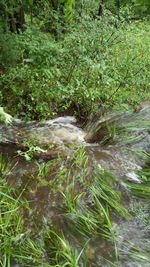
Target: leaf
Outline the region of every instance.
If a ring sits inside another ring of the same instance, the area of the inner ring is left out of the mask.
[[[32,5],[33,4],[33,0],[28,0],[29,5]]]
[[[4,195],[2,196],[9,198],[11,200],[16,201],[13,197],[9,196],[9,195],[2,192],[0,192],[0,195]]]
[[[3,107],[0,107],[0,120],[7,124],[11,124],[13,119],[13,117],[7,113],[5,112],[4,111]]]

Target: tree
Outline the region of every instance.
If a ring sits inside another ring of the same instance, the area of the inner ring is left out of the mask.
[[[103,11],[104,7],[107,2],[107,0],[100,0],[100,2],[98,12],[98,16],[102,16],[103,15]]]
[[[33,4],[33,0],[18,0],[20,1],[14,0],[2,0],[0,4],[0,12],[2,19],[1,23],[4,25],[2,25],[5,31],[8,29],[12,32],[16,32],[18,33],[23,30],[23,26],[25,23],[25,10],[30,6]]]

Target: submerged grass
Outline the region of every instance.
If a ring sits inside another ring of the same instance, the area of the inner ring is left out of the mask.
[[[21,189],[21,193],[19,193],[8,184],[4,176],[1,176],[0,185],[0,239],[1,243],[0,252],[0,264],[5,267],[11,266],[13,260],[26,266],[49,267],[53,266],[57,267],[68,266],[72,267],[87,266],[90,264],[90,259],[86,259],[86,254],[85,249],[89,240],[97,238],[105,238],[110,242],[115,253],[114,258],[111,263],[108,261],[112,266],[117,266],[118,259],[117,240],[117,233],[115,229],[115,225],[112,219],[112,213],[125,219],[130,219],[131,215],[121,203],[122,199],[121,192],[117,191],[118,182],[117,178],[99,166],[96,170],[89,175],[88,164],[88,160],[84,148],[78,148],[74,157],[65,163],[61,161],[59,163],[55,161],[44,164],[38,164],[38,171],[34,179],[35,185],[35,189],[40,177],[50,183],[43,186],[48,186],[50,194],[53,193],[58,197],[59,201],[51,205],[57,205],[59,223],[54,220],[55,214],[45,220],[41,219],[42,224],[38,225],[36,223],[36,217],[30,207],[30,203],[25,198],[23,192],[28,193],[28,188]],[[148,183],[150,170],[148,168],[141,173],[143,181]],[[133,185],[128,183],[127,186],[133,194]],[[7,167],[2,159],[0,164],[5,166],[4,172]],[[150,191],[148,189],[144,196],[147,198]],[[25,216],[27,215],[26,210],[31,214],[26,220]],[[143,188],[140,184],[134,186],[139,186],[141,193]],[[148,185],[143,185],[145,190],[145,187],[149,189]],[[30,228],[30,223],[35,226]],[[47,214],[52,211],[48,210]]]
[[[105,136],[106,142],[108,138],[108,141],[124,145],[132,144],[137,143],[147,138],[147,143],[149,142],[148,133],[150,129],[150,121],[149,117],[150,107],[142,111],[138,112],[127,112],[122,116],[120,116],[120,118],[119,122],[115,123],[111,125],[111,124],[107,126],[108,133],[109,134]]]
[[[95,181],[91,188],[92,192],[97,198],[101,199],[105,202],[108,207],[112,207],[115,210],[122,216],[126,218],[130,218],[131,217],[129,213],[126,208],[122,207],[124,206],[120,204],[121,200],[121,193],[115,189],[113,189],[117,183],[117,181],[115,177],[110,173],[101,169],[96,173],[95,177]]]
[[[150,263],[150,247],[149,249],[150,244],[149,240],[143,240],[144,245],[143,247],[136,245],[134,245],[130,242],[125,245],[124,246],[121,252],[121,254],[125,255],[123,254],[125,253],[128,259],[128,262],[124,261],[123,261],[125,266],[127,264],[130,266],[136,266],[141,267],[139,266],[144,266],[148,267]],[[126,250],[126,254],[125,252]]]
[[[49,226],[41,235],[31,231],[30,229],[26,229],[24,222],[24,213],[23,209],[28,208],[28,205],[25,200],[21,196],[17,197],[15,190],[9,187],[5,179],[1,179],[0,184],[1,199],[0,202],[0,240],[1,244],[0,251],[0,262],[1,266],[6,267],[12,266],[12,259],[26,266],[66,266],[75,267],[79,266],[78,263],[84,248],[82,248],[79,254],[77,248],[70,246],[68,242],[63,235],[59,236],[56,231],[52,230],[52,226]],[[52,257],[47,263],[46,254],[47,252],[52,250],[54,254],[50,256]]]
[[[111,217],[112,210],[116,210],[118,214],[119,214],[127,219],[131,218],[131,216],[127,210],[123,206],[120,202],[121,202],[121,196],[119,192],[113,188],[117,182],[114,176],[113,176],[99,167],[92,177],[90,186],[84,187],[82,192],[75,195],[75,183],[70,184],[66,189],[65,193],[62,193],[64,200],[64,210],[67,221],[68,226],[70,230],[79,234],[84,237],[93,237],[102,236],[114,242],[116,235],[113,227],[113,223]]]
[[[149,199],[150,195],[150,186],[148,185],[139,184],[135,184],[127,183],[127,185],[128,189],[132,192],[130,193],[138,197],[140,197],[144,199]]]
[[[136,184],[137,183],[132,183],[126,182],[126,185],[128,189],[131,193],[133,195],[140,198],[145,199],[149,199],[150,195],[150,168],[147,168],[140,170],[137,172],[138,176],[142,179],[140,179],[140,183]]]
[[[82,256],[82,254],[86,246],[88,241],[84,244],[83,248],[82,248],[79,252],[77,248],[69,244],[69,242],[65,237],[63,234],[59,234],[57,233],[53,230],[47,229],[46,237],[47,239],[49,250],[50,255],[51,253],[55,254],[55,259],[53,258],[53,266],[64,266],[77,267],[79,266],[79,262]],[[86,266],[81,261],[80,266]]]
[[[130,259],[136,260],[140,261],[139,262],[148,264],[149,263],[150,265],[150,252],[149,245],[150,247],[150,243],[149,241],[147,251],[146,251],[144,247],[144,251],[142,248],[135,248],[130,251],[129,256],[132,258]]]

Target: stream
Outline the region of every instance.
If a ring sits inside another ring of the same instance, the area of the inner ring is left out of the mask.
[[[111,173],[119,179],[118,190],[122,191],[124,195],[123,204],[133,215],[132,219],[126,220],[112,213],[112,218],[114,222],[114,226],[117,232],[117,247],[119,258],[116,266],[112,245],[110,242],[101,238],[92,238],[90,242],[90,250],[87,252],[89,259],[88,267],[109,266],[134,267],[142,267],[140,266],[150,267],[150,257],[146,257],[150,252],[150,198],[142,199],[132,195],[126,190],[125,183],[134,184],[141,184],[141,179],[140,172],[145,168],[150,168],[150,102],[147,101],[138,112],[129,111],[120,113],[114,112],[106,114],[102,116],[97,116],[90,119],[85,126],[81,129],[74,118],[69,116],[43,122],[26,122],[14,118],[13,127],[0,124],[1,141],[0,148],[1,152],[6,160],[10,162],[11,166],[7,179],[12,186],[21,191],[24,186],[29,187],[29,191],[23,195],[31,202],[31,211],[27,216],[29,220],[34,215],[37,219],[37,224],[41,224],[41,218],[43,217],[64,228],[64,232],[69,230],[60,216],[60,212],[57,203],[60,201],[55,193],[51,191],[49,185],[41,181],[36,182],[36,186],[34,180],[28,178],[33,176],[44,163],[44,159],[40,158],[35,162],[35,160],[27,161],[21,156],[16,155],[16,148],[15,143],[24,142],[28,136],[36,140],[36,141],[43,150],[47,144],[51,143],[50,151],[58,152],[58,155],[63,155],[62,164],[57,168],[65,168],[65,162],[69,162],[74,152],[73,147],[83,147],[88,157],[88,164],[89,172],[92,172],[98,166]],[[54,174],[52,174],[50,179],[54,180],[56,172],[54,169]],[[32,219],[27,227],[32,229]],[[83,188],[76,188],[76,192],[81,192]],[[140,258],[136,257],[140,252],[142,256]],[[15,263],[11,266],[23,266]],[[131,251],[135,252],[129,257]]]

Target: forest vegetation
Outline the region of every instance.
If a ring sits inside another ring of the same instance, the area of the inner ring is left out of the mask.
[[[150,5],[149,0],[102,0],[98,1],[82,0],[46,0],[42,1],[38,0],[7,0],[9,1],[2,0],[0,4],[0,106],[4,107],[6,111],[16,117],[23,117],[26,119],[38,119],[38,120],[55,117],[60,114],[73,114],[82,121],[92,112],[97,112],[101,105],[105,110],[114,106],[125,108],[132,106],[136,107],[141,100],[147,97],[149,86],[149,52],[150,28],[149,21]]]

